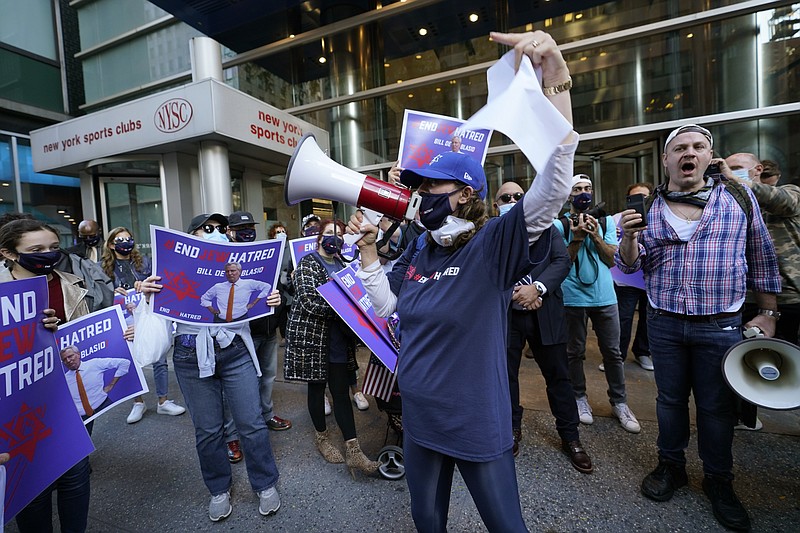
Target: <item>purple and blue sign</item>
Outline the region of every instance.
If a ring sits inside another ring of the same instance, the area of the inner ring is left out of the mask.
[[[153,273],[161,277],[162,290],[154,295],[154,312],[168,319],[189,324],[211,325],[217,323],[239,323],[272,314],[275,310],[266,304],[267,296],[277,285],[284,245],[283,238],[251,243],[226,243],[214,242],[166,228],[151,226],[151,235],[153,244]]]
[[[290,240],[289,245],[293,266],[296,269],[299,262],[304,256],[316,251],[318,246],[317,241],[317,235]],[[352,260],[357,249],[356,244],[343,244],[341,255],[348,260]]]
[[[483,166],[487,152],[492,131],[487,129],[469,130],[463,128],[465,121],[450,117],[406,109],[404,115],[398,159],[400,168],[420,168],[425,166],[437,155],[443,152],[456,151],[467,154]],[[460,137],[460,146],[452,144],[454,137]]]
[[[0,284],[0,404],[0,452],[8,452],[11,457],[6,466],[6,479],[3,503],[4,519],[8,521],[65,472],[93,451],[94,447],[74,405],[61,366],[56,340],[53,332],[43,327],[43,310],[48,307],[47,279],[43,276]]]
[[[56,335],[60,359],[74,405],[87,424],[116,405],[147,392],[148,388],[140,367],[134,363],[129,343],[124,338],[124,332],[127,327],[122,311],[118,306],[112,306],[74,320],[60,327]]]

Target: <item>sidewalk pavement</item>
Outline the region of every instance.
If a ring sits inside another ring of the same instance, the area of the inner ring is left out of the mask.
[[[97,449],[92,456],[92,492],[88,531],[95,532],[211,531],[364,532],[414,532],[406,483],[358,475],[353,480],[344,465],[326,464],[314,447],[312,426],[306,408],[306,385],[282,381],[281,372],[274,393],[276,415],[293,420],[293,429],[269,433],[281,476],[278,486],[283,505],[276,515],[262,518],[257,511],[258,500],[247,482],[245,462],[233,465],[234,483],[232,490],[233,515],[223,521],[212,524],[207,515],[209,496],[200,474],[189,414],[176,417],[155,414],[155,394],[147,394],[148,409],[140,423],[126,425],[129,405],[117,407],[96,422],[93,437]],[[694,431],[687,451],[690,486],[679,490],[671,501],[656,504],[639,493],[640,480],[656,466],[655,388],[652,374],[630,361],[626,363],[629,403],[643,425],[640,435],[628,434],[611,415],[604,375],[596,369],[601,359],[592,338],[585,368],[595,424],[581,427],[581,438],[595,464],[595,473],[586,476],[573,469],[563,452],[545,399],[544,384],[534,361],[523,359],[522,384],[524,438],[516,465],[523,514],[530,531],[567,532],[576,531],[609,532],[725,531],[714,518],[700,486],[702,474]],[[800,522],[800,483],[797,466],[800,456],[800,412],[764,412],[760,414],[765,426],[761,432],[736,432],[734,448],[737,493],[749,511],[755,531],[796,531]],[[486,531],[461,477],[456,473],[453,483],[448,528],[452,532]],[[370,397],[370,409],[363,412],[354,409],[359,438],[365,453],[374,458],[383,445],[388,421]],[[170,369],[170,394],[181,406],[185,404]],[[368,353],[361,348],[358,359],[364,369]],[[335,442],[343,449],[340,433],[334,428]],[[147,368],[145,372],[152,391],[152,372]],[[329,426],[335,426],[334,416],[327,417]],[[17,532],[14,522],[5,531]]]

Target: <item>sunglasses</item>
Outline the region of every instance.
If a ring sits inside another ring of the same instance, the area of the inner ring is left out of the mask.
[[[512,198],[516,201],[520,201],[523,197],[525,193],[519,192],[511,194],[507,193],[499,196],[498,199],[504,203],[510,202]]]
[[[119,243],[130,242],[134,240],[132,237],[128,238],[118,237],[117,236],[114,240],[115,243]]]
[[[223,226],[223,225],[216,226],[209,224],[205,224],[201,227],[205,233],[209,234],[213,233],[215,229],[221,234],[225,234],[227,231],[227,226]]]

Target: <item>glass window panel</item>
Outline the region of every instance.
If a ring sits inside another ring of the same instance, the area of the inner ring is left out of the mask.
[[[90,103],[111,95],[179,73],[189,71],[191,67],[189,48],[189,39],[202,35],[188,25],[176,24],[84,59],[83,66],[86,101]],[[159,47],[163,47],[164,52],[159,52]]]
[[[16,211],[16,192],[13,163],[11,152],[11,141],[9,137],[4,136],[0,136],[0,213]]]
[[[0,83],[0,98],[58,112],[64,112],[60,69],[55,66],[0,48],[0,72],[2,72],[2,83]]]
[[[52,60],[57,60],[55,27],[53,16],[53,2],[45,0],[28,0],[22,2],[18,0],[0,0],[0,26],[0,41],[15,47]],[[13,17],[8,15],[13,13]]]
[[[109,230],[115,227],[122,226],[130,229],[143,255],[152,256],[152,250],[149,224],[164,225],[162,198],[160,185],[133,180],[126,182],[105,182],[105,188],[108,226]]]
[[[168,15],[168,13],[149,2],[125,0],[96,0],[77,7],[80,29],[81,49],[86,49],[150,22]]]

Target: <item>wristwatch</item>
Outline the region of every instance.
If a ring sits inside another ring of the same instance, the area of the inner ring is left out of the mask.
[[[546,292],[547,290],[544,284],[538,281],[534,281],[533,284],[539,293],[540,296],[543,296]]]
[[[769,309],[758,309],[758,315],[764,315],[773,317],[777,320],[780,319],[781,315],[780,311]]]
[[[567,91],[571,89],[573,85],[573,81],[570,75],[566,81],[560,84],[550,87],[542,87],[542,91],[545,96],[553,96],[565,91]]]

